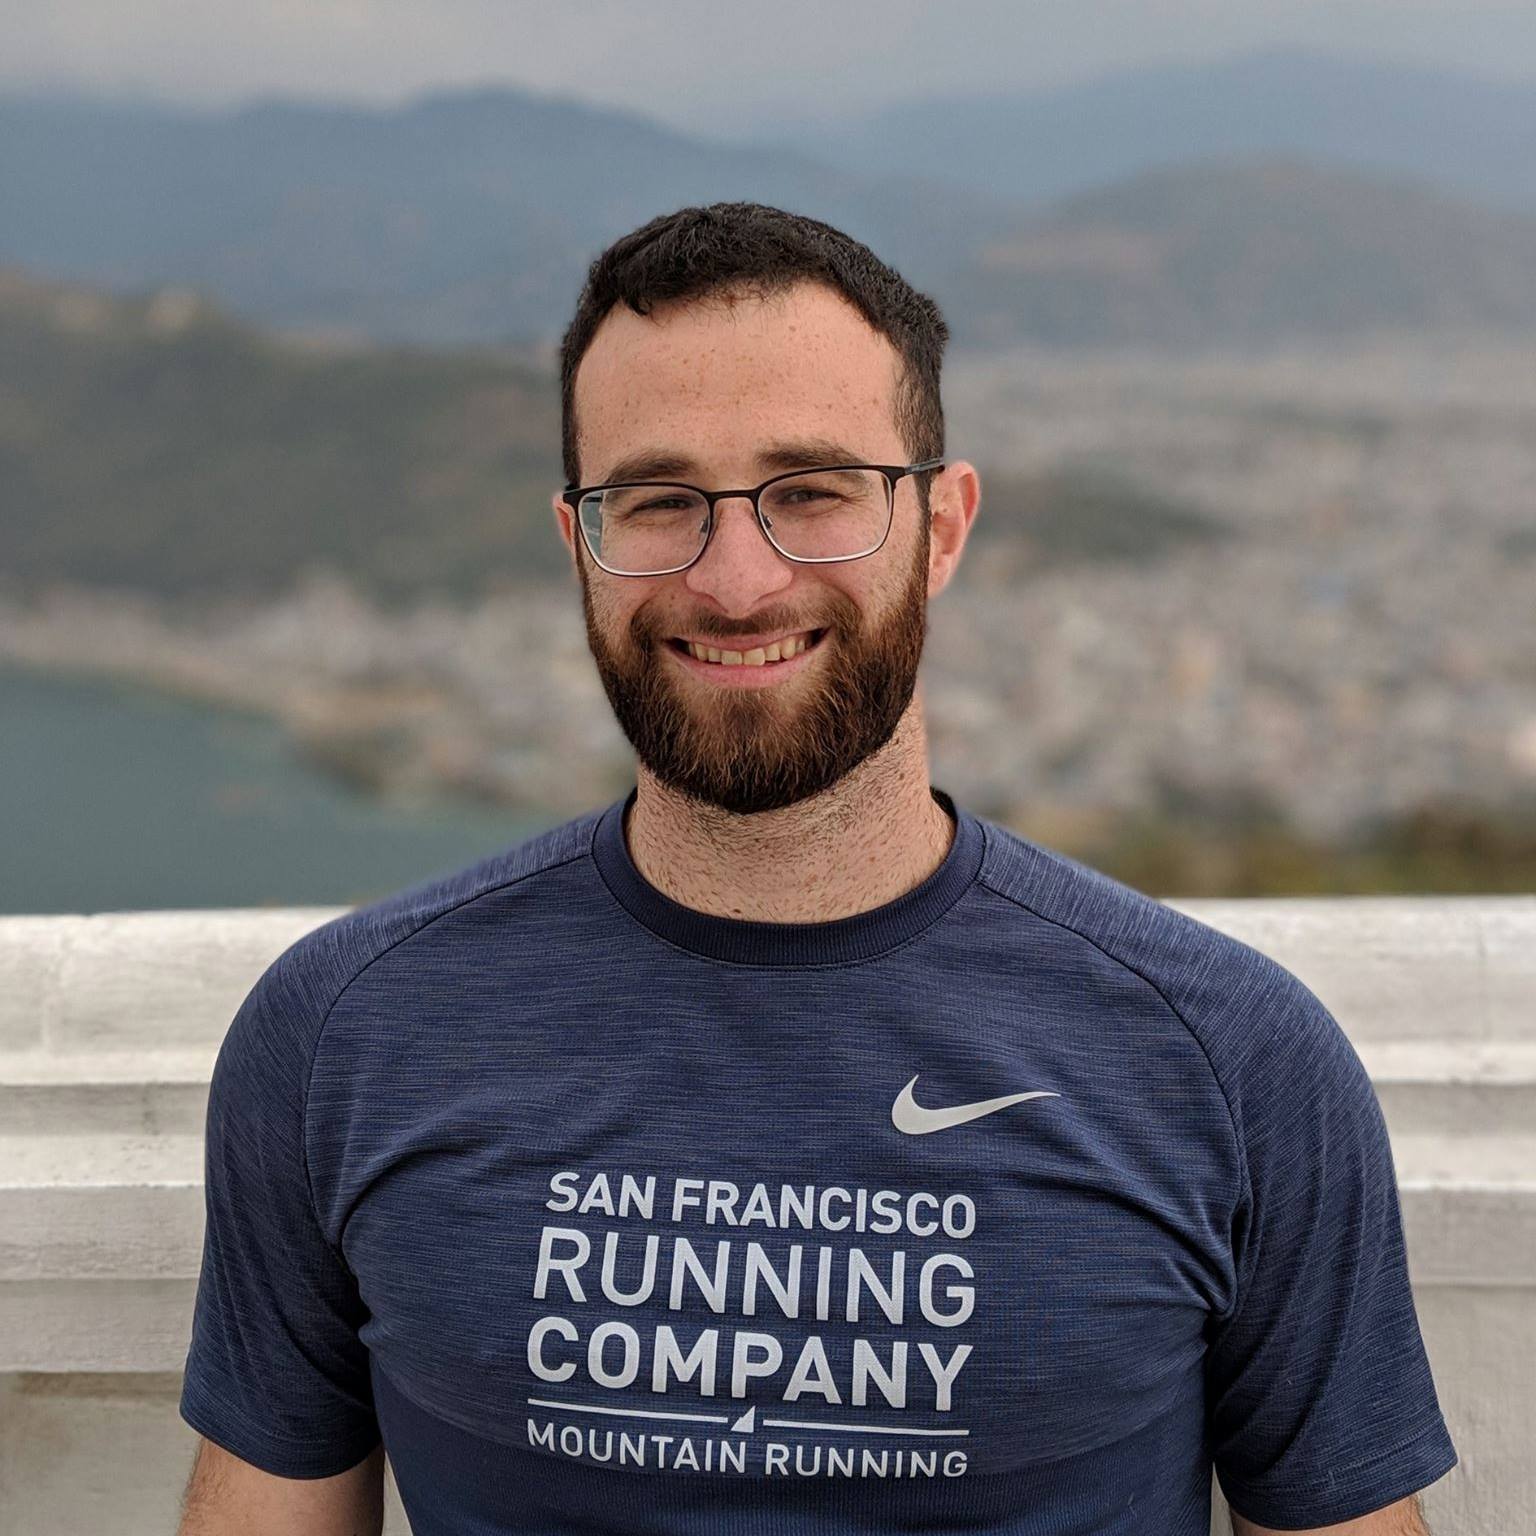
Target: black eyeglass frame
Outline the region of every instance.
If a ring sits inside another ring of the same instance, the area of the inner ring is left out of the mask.
[[[716,523],[716,502],[726,498],[745,497],[751,500],[754,516],[765,539],[780,556],[792,562],[808,564],[839,563],[866,558],[878,552],[887,540],[894,521],[895,485],[908,476],[945,467],[945,459],[937,458],[910,465],[846,464],[811,466],[778,474],[754,488],[712,491],[681,481],[614,482],[584,487],[566,485],[562,494],[570,508],[589,554],[600,569],[615,576],[640,578],[676,574],[686,570],[702,558],[712,540]],[[768,487],[782,480],[829,471],[863,469],[880,471],[887,483],[887,521],[879,543],[855,556],[803,557],[788,553],[775,540],[761,511],[760,496]],[[589,495],[599,491],[648,487],[674,486],[698,493],[707,503],[707,523],[702,543],[693,557],[679,566],[652,572],[617,571],[605,565],[594,549],[581,515],[581,502]]]

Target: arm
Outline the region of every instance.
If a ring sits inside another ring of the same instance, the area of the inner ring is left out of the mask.
[[[384,1449],[381,1444],[350,1469],[334,1476],[311,1479],[283,1478],[254,1467],[203,1436],[187,1487],[177,1536],[379,1536],[382,1530]]]
[[[1419,1329],[1409,1274],[1395,1168],[1385,1120],[1365,1067],[1330,1012],[1290,974],[1272,965],[1241,987],[1245,1055],[1224,1061],[1226,1089],[1242,1156],[1230,1231],[1235,1287],[1208,1335],[1207,1386],[1214,1463],[1227,1504],[1247,1517],[1237,1531],[1329,1531],[1421,1536],[1422,1521],[1406,1499],[1457,1465]]]
[[[1229,1510],[1233,1536],[1431,1536],[1423,1520],[1418,1500],[1415,1494],[1353,1520],[1301,1532],[1280,1533],[1248,1521],[1234,1510]]]
[[[303,1516],[371,1473],[358,1470],[382,1444],[372,1402],[369,1354],[360,1333],[370,1314],[335,1234],[323,1230],[312,1198],[304,1147],[305,1089],[325,993],[317,992],[305,952],[297,946],[275,960],[250,991],[225,1036],[212,1072],[206,1120],[204,1246],[180,1401],[181,1417],[212,1446],[201,1447],[193,1476],[194,1504],[212,1505],[220,1521],[208,1530],[299,1536],[310,1529]],[[265,1525],[248,1510],[254,1507],[299,1510],[300,1518]],[[351,1523],[312,1528],[355,1536]]]

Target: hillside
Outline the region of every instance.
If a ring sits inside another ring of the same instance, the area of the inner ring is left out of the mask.
[[[956,317],[956,342],[978,346],[1023,341],[1195,348],[1380,331],[1530,332],[1536,329],[1536,219],[1495,212],[1442,195],[1419,184],[1289,162],[1214,162],[1151,171],[1060,203],[1013,235],[984,243],[970,265],[949,275],[949,287],[968,296]]]
[[[175,290],[152,298],[117,299],[4,274],[0,274],[0,502],[5,508],[4,582],[22,589],[52,578],[130,588],[163,597],[272,594],[308,565],[330,565],[382,597],[478,591],[516,577],[559,571],[563,559],[547,498],[559,480],[557,404],[552,382],[526,364],[487,355],[442,355],[401,350],[329,354],[274,342]]]
[[[337,352],[263,336],[180,290],[126,300],[0,271],[0,504],[7,510],[1,587],[27,592],[57,580],[130,589],[160,600],[275,596],[316,566],[343,575],[372,598],[394,604],[431,596],[463,602],[530,577],[563,579],[568,565],[548,500],[559,479],[558,381],[550,365],[510,355],[381,349]],[[1029,479],[986,475],[988,510],[976,537],[1000,569],[1154,560],[1186,544],[1221,535],[1208,518],[1102,474],[1054,472]]]

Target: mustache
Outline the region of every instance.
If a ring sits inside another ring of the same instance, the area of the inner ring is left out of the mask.
[[[706,609],[691,613],[679,612],[653,613],[643,606],[631,615],[628,627],[632,642],[642,649],[652,649],[667,643],[672,636],[684,635],[726,647],[739,638],[766,634],[791,634],[825,629],[838,638],[849,640],[864,632],[865,627],[857,601],[850,595],[834,589],[799,595],[818,604],[819,612],[810,615],[785,608],[766,608],[742,619]]]
[[[842,627],[837,615],[803,622],[799,617],[770,614],[758,615],[749,620],[731,621],[714,617],[658,622],[637,613],[630,623],[632,638],[641,645],[663,643],[675,635],[685,635],[698,639],[725,642],[767,632],[789,634],[827,629],[837,631]]]

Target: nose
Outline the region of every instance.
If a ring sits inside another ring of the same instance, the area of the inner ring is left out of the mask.
[[[714,531],[704,555],[682,575],[690,591],[714,600],[726,615],[745,618],[757,609],[764,598],[785,589],[794,579],[794,566],[773,548],[759,527],[748,496],[721,499],[716,505]]]

